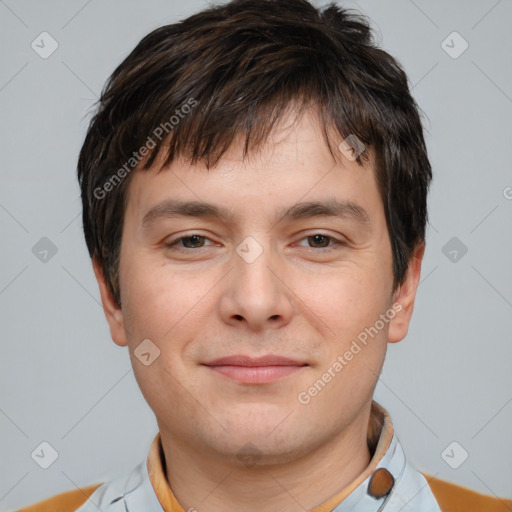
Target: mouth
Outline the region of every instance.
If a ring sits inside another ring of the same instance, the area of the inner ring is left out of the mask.
[[[297,372],[310,365],[303,362],[275,355],[270,355],[257,358],[241,355],[236,355],[217,359],[203,364],[211,370],[232,380],[246,384],[264,384],[273,382]]]

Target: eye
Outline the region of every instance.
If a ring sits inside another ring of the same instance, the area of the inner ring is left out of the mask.
[[[191,235],[184,236],[165,244],[167,248],[168,247],[176,247],[179,249],[199,249],[205,247],[204,242],[209,239],[207,237],[197,234],[193,234]]]
[[[306,240],[309,244],[308,248],[313,248],[328,249],[334,246],[339,245],[344,245],[344,242],[333,237],[332,236],[320,233],[316,233],[306,237],[301,240]]]
[[[205,236],[198,234],[190,234],[192,235],[182,236],[164,245],[169,248],[176,248],[177,250],[188,249],[200,249],[214,244],[204,244],[208,241],[212,242]],[[302,241],[307,241],[308,245],[307,247],[313,249],[328,249],[333,248],[338,245],[344,245],[344,242],[333,237],[333,236],[321,233],[316,233],[300,239]],[[297,245],[303,245],[301,242]]]

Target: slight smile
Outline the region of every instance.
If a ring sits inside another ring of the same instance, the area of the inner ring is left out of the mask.
[[[223,357],[203,364],[212,370],[233,380],[246,384],[263,384],[270,383],[296,372],[309,365],[306,363],[275,355],[269,355],[257,358],[241,355],[235,355],[233,356]]]

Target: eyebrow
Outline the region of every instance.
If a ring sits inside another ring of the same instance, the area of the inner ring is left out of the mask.
[[[275,223],[282,221],[291,221],[322,216],[335,217],[355,221],[367,229],[371,229],[370,216],[364,208],[351,201],[342,201],[333,198],[322,201],[300,202],[287,209],[281,208],[275,212]],[[145,214],[141,222],[141,229],[147,229],[158,220],[163,218],[188,217],[199,217],[214,218],[226,222],[233,221],[233,215],[229,210],[223,207],[202,201],[185,201],[169,199],[161,202],[150,208]]]

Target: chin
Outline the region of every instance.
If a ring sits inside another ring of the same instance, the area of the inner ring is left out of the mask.
[[[288,437],[287,441],[281,440],[269,440],[268,436],[263,434],[258,438],[254,438],[250,440],[242,438],[231,440],[230,446],[222,446],[222,455],[227,456],[231,462],[243,468],[248,469],[286,464],[295,460],[309,451],[305,446],[305,440],[292,440]]]
[[[292,424],[296,419],[296,414],[292,406],[287,406],[283,399],[283,403],[254,402],[250,403],[241,403],[230,405],[226,405],[226,414],[219,420],[230,434],[236,433],[236,437],[249,439],[258,438],[265,438],[269,439],[274,438],[277,433],[288,430]]]
[[[231,435],[224,436],[217,445],[217,449],[227,455],[235,458],[244,465],[271,465],[289,462],[311,451],[310,445],[315,445],[314,427],[308,428],[308,424],[303,421],[298,426],[297,419],[289,409],[279,409],[277,415],[275,411],[271,414],[261,414],[257,419],[252,416],[230,418],[226,429]],[[256,413],[261,412],[256,406]],[[249,463],[243,461],[247,459]]]

